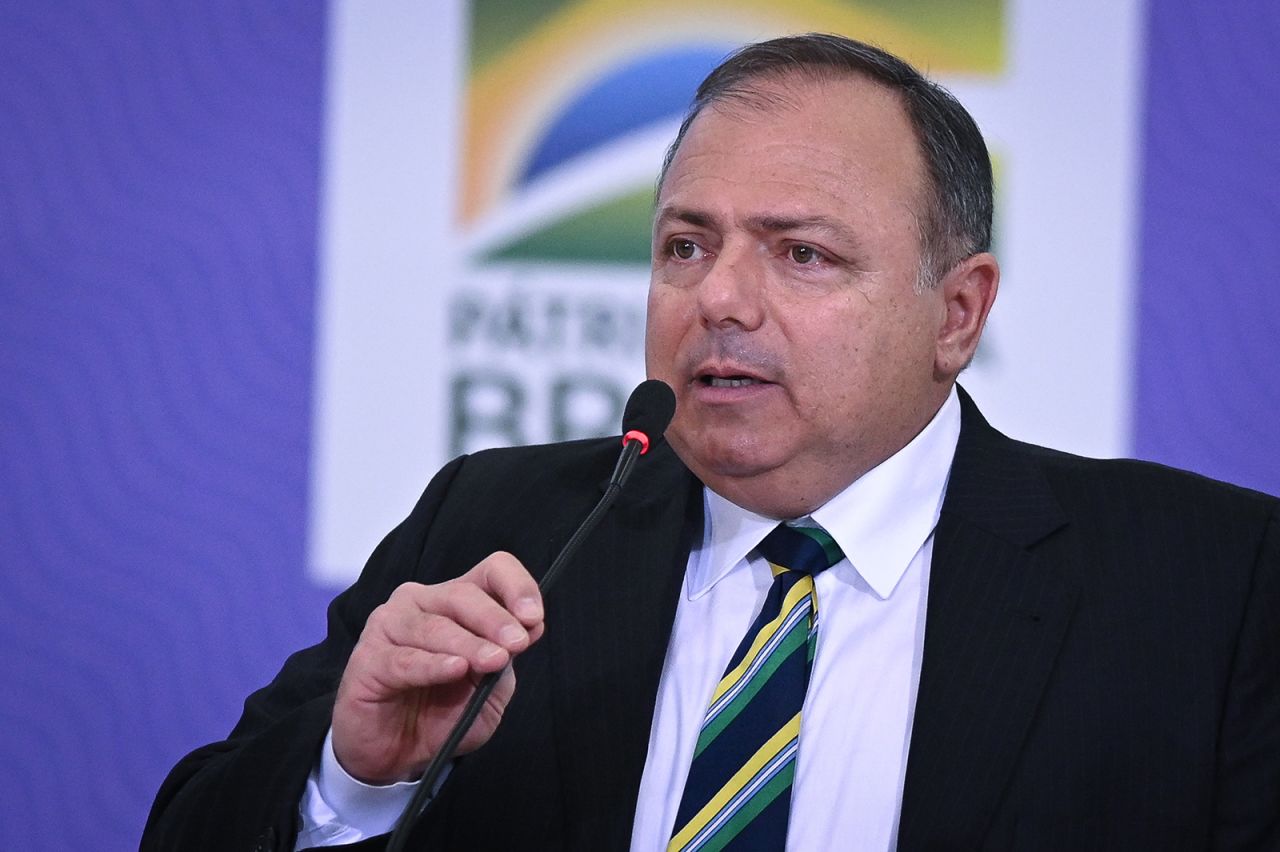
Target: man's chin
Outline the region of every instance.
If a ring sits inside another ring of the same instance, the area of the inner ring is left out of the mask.
[[[681,435],[668,433],[668,440],[685,465],[707,484],[713,479],[747,480],[763,475],[775,469],[781,463],[774,448],[764,446],[757,438],[730,440],[717,440],[704,435],[696,435],[692,441],[685,441]]]

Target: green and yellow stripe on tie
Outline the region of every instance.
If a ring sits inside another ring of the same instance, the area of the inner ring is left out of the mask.
[[[770,564],[774,579],[761,611],[729,663],[712,696],[697,742],[668,850],[672,852],[750,848],[780,849],[784,847],[799,743],[801,713],[815,644],[816,598],[813,576],[843,558],[833,539],[821,529],[778,526],[756,549]]]
[[[797,712],[787,723],[763,744],[737,772],[725,783],[672,840],[668,848],[683,850],[713,850],[721,848],[784,790],[789,790],[794,772],[794,753],[800,731],[800,713]]]

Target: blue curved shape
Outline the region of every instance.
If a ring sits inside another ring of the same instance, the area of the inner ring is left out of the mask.
[[[524,186],[541,174],[596,146],[660,119],[681,115],[690,102],[698,84],[734,46],[726,43],[686,47],[645,56],[615,70],[582,92],[552,121],[518,178],[517,185]]]

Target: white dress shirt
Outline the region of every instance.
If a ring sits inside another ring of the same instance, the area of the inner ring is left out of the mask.
[[[846,558],[815,577],[819,622],[817,651],[803,712],[787,847],[798,850],[835,849],[890,850],[894,848],[921,661],[933,537],[959,432],[959,404],[954,390],[937,415],[913,441],[798,523],[820,525],[837,541]],[[661,678],[632,837],[633,852],[662,849],[670,838],[696,740],[710,697],[734,651],[759,612],[773,579],[768,564],[752,551],[779,522],[747,512],[706,489],[702,545],[692,551]]]
[[[933,538],[960,429],[960,406],[954,388],[939,412],[914,440],[797,524],[819,524],[836,540],[846,557],[815,578],[819,616],[818,646],[803,714],[787,846],[797,850],[840,848],[894,850],[922,655]],[[773,578],[766,562],[752,551],[778,522],[746,511],[705,488],[703,541],[690,554],[658,693],[632,833],[632,852],[661,850],[670,838],[696,739],[711,695],[737,645],[760,610]],[[322,759],[310,778],[301,803],[303,826],[297,848],[350,842],[387,831],[412,792],[413,784],[372,787],[351,779],[337,763],[327,738]]]

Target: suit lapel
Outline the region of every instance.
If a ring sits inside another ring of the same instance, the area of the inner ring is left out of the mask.
[[[963,415],[961,436],[934,542],[923,660],[906,775],[898,843],[899,851],[977,848],[1004,789],[1054,663],[1076,599],[1077,579],[1036,545],[1066,524],[1064,515],[1027,451],[989,427],[962,390]]]
[[[569,848],[607,849],[628,847],[657,689],[692,536],[699,534],[702,516],[701,487],[664,443],[639,465],[622,496],[584,546],[547,607],[561,610],[558,622],[547,631],[551,654],[554,730],[565,798],[565,829]]]

